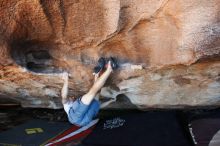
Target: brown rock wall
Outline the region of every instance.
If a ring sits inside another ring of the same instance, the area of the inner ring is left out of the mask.
[[[131,102],[141,108],[156,107],[164,107],[169,108],[173,107],[194,106],[210,106],[219,105],[220,91],[219,75],[220,71],[220,0],[199,0],[195,1],[187,0],[78,0],[10,0],[8,1],[0,1],[0,92],[3,101],[7,97],[21,102],[23,106],[36,107],[61,108],[60,99],[60,91],[62,87],[62,80],[58,74],[64,71],[68,71],[71,75],[70,82],[70,96],[79,96],[87,92],[91,86],[93,82],[92,70],[99,58],[113,56],[117,58],[121,68],[113,74],[106,85],[101,92],[103,96],[110,96],[114,97],[121,94],[126,95]],[[141,65],[144,69],[138,69]],[[126,106],[120,106],[120,108],[126,108]]]

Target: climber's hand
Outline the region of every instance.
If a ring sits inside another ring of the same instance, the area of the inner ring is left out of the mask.
[[[67,72],[63,72],[61,75],[61,76],[64,81],[68,81],[69,74]]]

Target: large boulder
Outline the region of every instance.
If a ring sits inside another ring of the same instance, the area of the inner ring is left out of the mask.
[[[109,97],[120,99],[122,95],[124,100],[118,100],[108,107],[127,108],[131,104],[143,109],[150,108],[170,108],[208,106],[220,106],[220,0],[156,0],[52,0],[13,0],[13,1],[0,1],[0,97],[2,102],[5,98],[17,101],[24,107],[33,107],[62,108],[60,93],[63,83],[60,73],[67,70],[71,76],[69,82],[69,96],[79,97],[87,92],[93,83],[93,69],[100,57],[107,57],[112,56],[117,58],[120,68],[114,72],[104,87],[101,91],[102,98]]]

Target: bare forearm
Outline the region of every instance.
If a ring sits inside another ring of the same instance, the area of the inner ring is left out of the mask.
[[[61,91],[62,102],[64,103],[68,101],[68,75],[62,75],[65,76],[64,79],[64,83],[63,87]]]

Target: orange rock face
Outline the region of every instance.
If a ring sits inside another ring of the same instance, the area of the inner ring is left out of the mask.
[[[187,0],[94,0],[13,0],[13,1],[0,1],[0,96],[1,100],[10,99],[18,101],[25,107],[35,107],[62,108],[60,101],[60,93],[63,82],[59,74],[64,71],[68,71],[71,75],[69,85],[70,89],[69,96],[77,97],[87,92],[92,85],[93,79],[92,70],[99,58],[112,56],[117,58],[120,67],[110,78],[105,86],[101,91],[102,97],[121,97],[118,95],[126,95],[129,104],[133,104],[139,108],[152,108],[156,107],[167,108],[193,106],[216,106],[220,105],[220,0],[210,0],[208,1],[200,0],[195,1]],[[108,107],[126,108],[127,101],[121,101],[117,100]]]

